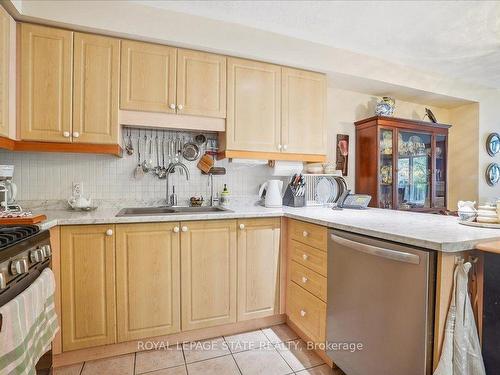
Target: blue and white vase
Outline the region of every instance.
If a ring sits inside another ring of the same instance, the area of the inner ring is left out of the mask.
[[[393,98],[389,97],[383,97],[377,104],[375,111],[376,115],[379,116],[392,116],[394,112],[395,106],[395,101]]]

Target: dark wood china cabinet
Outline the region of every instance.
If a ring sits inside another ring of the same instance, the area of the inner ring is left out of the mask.
[[[376,116],[355,122],[356,130],[356,193],[372,195],[370,206],[382,208],[430,212],[437,212],[446,210],[447,200],[447,164],[448,130],[451,125],[381,116]]]

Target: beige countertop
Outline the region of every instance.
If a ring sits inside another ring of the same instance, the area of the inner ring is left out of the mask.
[[[496,229],[468,227],[460,225],[456,217],[370,208],[366,210],[358,210],[346,209],[337,211],[326,207],[282,208],[267,208],[256,205],[236,205],[227,207],[232,211],[217,213],[123,217],[115,217],[121,207],[102,207],[92,212],[76,212],[63,209],[35,209],[33,213],[43,213],[47,216],[48,220],[40,225],[43,230],[58,225],[107,224],[151,222],[163,222],[272,217],[286,217],[305,221],[333,228],[433,250],[448,252],[454,252],[475,249],[478,244],[500,240],[500,230]]]

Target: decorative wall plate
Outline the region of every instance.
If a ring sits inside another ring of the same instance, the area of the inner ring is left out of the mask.
[[[492,133],[487,137],[486,147],[488,154],[493,157],[494,156],[500,152],[500,135],[497,133]]]
[[[497,184],[500,180],[500,166],[496,163],[492,163],[487,167],[485,177],[488,184],[488,185],[493,186]]]

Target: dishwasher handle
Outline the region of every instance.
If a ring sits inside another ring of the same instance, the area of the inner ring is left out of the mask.
[[[420,264],[420,258],[418,255],[401,251],[391,250],[379,247],[358,242],[354,241],[335,235],[331,235],[331,240],[335,243],[349,248],[357,251],[372,255],[389,259],[400,262],[408,263],[417,265]]]

